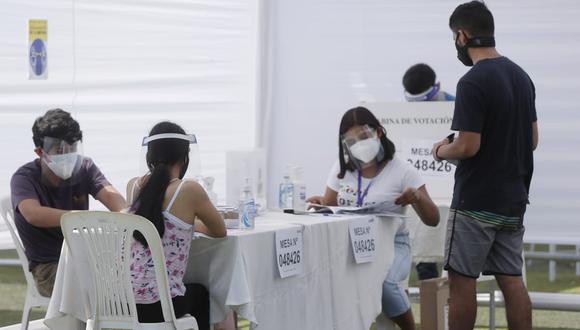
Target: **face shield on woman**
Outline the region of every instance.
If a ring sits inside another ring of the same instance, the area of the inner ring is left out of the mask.
[[[71,143],[58,138],[48,137],[44,137],[43,142],[41,160],[44,166],[41,166],[43,179],[48,180],[52,185],[63,186],[75,184],[78,180],[79,173],[82,163],[82,144],[81,140]]]
[[[188,177],[193,178],[200,174],[201,169],[199,151],[196,136],[193,134],[164,133],[143,137],[142,144],[140,167],[140,172],[142,176],[150,172],[150,169],[147,163],[147,156],[149,149],[153,147],[157,141],[168,139],[175,139],[189,142],[189,150],[180,177],[183,178],[186,173]]]
[[[359,170],[364,168],[374,163],[374,161],[383,157],[384,151],[377,133],[376,130],[366,125],[361,126],[356,126],[351,129],[342,135],[342,142],[345,152],[348,156],[349,161]]]

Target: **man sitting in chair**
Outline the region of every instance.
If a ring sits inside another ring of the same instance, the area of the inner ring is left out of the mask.
[[[23,244],[30,268],[40,295],[51,297],[63,240],[63,235],[60,228],[60,217],[69,210],[87,210],[89,205],[88,195],[91,195],[105,205],[110,211],[119,211],[126,207],[126,201],[122,196],[108,181],[91,159],[82,155],[82,132],[77,121],[73,119],[69,113],[60,109],[48,110],[45,115],[36,119],[32,128],[35,151],[38,158],[20,167],[13,175],[11,181],[11,198],[14,211],[14,221]]]

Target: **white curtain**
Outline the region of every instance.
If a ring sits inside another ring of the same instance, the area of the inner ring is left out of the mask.
[[[79,122],[84,134],[84,153],[95,161],[115,187],[124,193],[125,185],[129,178],[138,174],[141,139],[157,121],[172,120],[198,137],[203,174],[216,177],[215,190],[221,198],[225,198],[225,150],[255,148],[257,139],[257,102],[259,35],[259,1],[200,0],[196,1],[172,0],[59,0],[3,0],[0,13],[0,150],[4,151],[0,168],[0,195],[9,195],[9,178],[19,166],[34,158],[31,128],[35,118],[51,108],[60,107],[72,113]],[[48,79],[37,81],[28,80],[28,19],[48,19]]]
[[[464,1],[450,0],[433,1],[427,0],[344,0],[338,1],[318,0],[270,1],[271,43],[273,56],[272,109],[270,152],[277,155],[269,158],[269,200],[272,206],[277,204],[277,185],[287,164],[304,166],[308,195],[323,193],[327,174],[337,155],[338,126],[344,111],[362,102],[378,102],[403,101],[402,75],[410,65],[420,62],[431,64],[446,91],[454,93],[457,80],[468,70],[457,59],[448,20],[454,8]],[[580,144],[580,113],[576,96],[580,88],[580,48],[577,41],[580,37],[580,3],[570,0],[516,0],[512,1],[486,0],[495,17],[497,49],[522,66],[535,82],[540,133],[540,145],[535,154],[535,170],[526,224],[528,232],[572,232],[579,230],[580,199],[580,154],[576,150]]]

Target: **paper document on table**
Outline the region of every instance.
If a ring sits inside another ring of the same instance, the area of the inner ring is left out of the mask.
[[[348,214],[371,215],[394,217],[399,217],[403,218],[408,217],[407,215],[391,211],[394,205],[389,202],[385,202],[377,204],[360,207],[348,206],[327,206],[313,203],[309,203],[309,207],[314,208],[316,213]],[[395,207],[400,208],[400,205]]]

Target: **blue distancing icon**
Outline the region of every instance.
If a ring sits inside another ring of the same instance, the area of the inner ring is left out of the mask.
[[[32,70],[36,76],[42,76],[45,72],[47,68],[47,53],[45,44],[43,40],[39,39],[35,39],[32,43],[30,47],[30,51],[29,55],[30,65]]]

